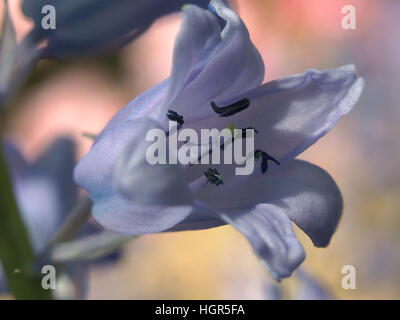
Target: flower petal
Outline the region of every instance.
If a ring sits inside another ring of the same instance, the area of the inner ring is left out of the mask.
[[[193,6],[188,6],[183,12],[183,19],[181,31],[176,41],[174,53],[174,61],[168,98],[164,105],[164,109],[172,108],[182,114],[186,119],[190,120],[212,114],[213,112],[210,107],[210,101],[215,100],[223,104],[234,95],[239,95],[260,85],[264,77],[264,65],[260,55],[251,42],[248,31],[238,15],[220,0],[210,1],[210,5],[217,14],[227,22],[225,28],[220,32],[218,18],[213,16],[209,11]],[[191,112],[187,112],[189,107]]]
[[[146,140],[146,135],[152,130],[158,130],[162,135],[162,139],[166,139],[164,131],[155,121],[146,118],[131,120],[131,124],[135,129],[135,134],[131,135],[129,143],[120,154],[115,166],[114,173],[114,188],[132,202],[142,204],[171,206],[180,205],[187,205],[191,204],[193,200],[182,170],[179,164],[166,164],[170,156],[177,158],[177,152],[168,148],[167,143],[165,145],[165,164],[150,164],[147,155],[149,148],[155,142],[150,142]],[[158,150],[159,156],[162,156],[162,151]]]
[[[174,49],[173,66],[170,77],[171,81],[168,94],[166,101],[169,103],[175,99],[180,92],[191,79],[195,70],[203,68],[209,55],[222,40],[220,33],[220,27],[215,16],[210,12],[193,5],[186,5],[182,10],[181,19],[182,21],[180,31],[176,38]]]
[[[74,172],[74,176],[76,183],[89,192],[92,196],[101,195],[104,191],[104,189],[111,187],[114,174],[115,165],[119,155],[128,144],[131,138],[136,134],[135,127],[132,121],[124,121],[119,124],[106,129],[106,132],[99,137],[88,153],[82,158],[75,168]]]
[[[183,220],[181,222],[170,229],[166,230],[167,232],[199,230],[208,229],[218,227],[227,224],[227,222],[216,216],[214,211],[206,205],[196,200],[193,207],[189,215]]]
[[[293,271],[302,263],[305,257],[304,251],[300,243],[297,239],[293,231],[290,220],[283,210],[277,206],[270,204],[259,204],[252,208],[247,208],[227,211],[221,214],[221,218],[232,225],[248,239],[254,250],[274,279],[279,281],[283,278],[290,276]]]
[[[341,194],[336,184],[326,171],[312,164],[299,160],[294,160],[262,176],[242,180],[238,183],[225,188],[215,188],[208,187],[203,191],[199,200],[219,210],[224,210],[263,203],[272,204],[282,209],[311,239],[316,246],[321,247],[327,246],[339,222],[342,213],[343,205]]]
[[[75,168],[75,180],[88,191],[94,203],[92,213],[95,220],[106,229],[113,231],[130,235],[134,235],[164,231],[174,226],[186,218],[192,210],[192,198],[179,167],[171,165],[161,165],[151,166],[146,160],[146,145],[145,140],[148,129],[159,128],[153,120],[142,118],[143,119],[127,120],[112,128],[98,141]]]
[[[160,113],[159,107],[163,102],[165,100],[168,89],[169,80],[166,80],[149,89],[131,101],[114,116],[98,136],[95,140],[94,145],[104,136],[111,130],[125,120],[131,120],[142,117],[146,117],[158,120],[159,116],[166,117],[165,113]]]
[[[332,129],[342,116],[348,113],[357,102],[364,86],[364,80],[356,76],[355,66],[349,65],[337,69],[320,71],[310,70],[302,74],[269,82],[241,97],[249,98],[251,103],[249,108],[237,114],[227,118],[220,118],[219,129],[224,128],[233,123],[237,129],[251,127],[256,129],[260,133],[255,135],[255,149],[260,149],[279,160],[281,164],[291,160],[301,153]],[[193,179],[202,175],[204,168],[200,166],[191,166],[188,171],[188,176]],[[216,123],[210,117],[196,123],[196,128],[208,128]],[[217,167],[227,180],[234,177],[232,168]],[[260,170],[256,166],[256,174],[261,175]],[[277,166],[271,162],[271,169]]]
[[[104,192],[101,196],[94,198],[94,205],[92,211],[94,219],[102,226],[106,229],[112,231],[128,235],[137,235],[161,232],[170,229],[182,221],[191,213],[192,209],[191,205],[171,206],[141,205],[127,200],[126,198],[110,189]]]
[[[356,69],[352,64],[335,69],[319,71],[315,70],[309,70],[303,74],[270,82],[251,92],[247,96],[251,101],[251,107],[243,112],[243,116],[237,122],[242,126],[251,126],[259,130],[260,134],[256,135],[256,146],[283,162],[293,159],[324,135],[336,124],[341,117],[351,111],[359,98],[364,86],[364,79],[356,77]]]

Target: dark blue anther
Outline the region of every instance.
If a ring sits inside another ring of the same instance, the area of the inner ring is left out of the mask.
[[[204,174],[208,180],[210,182],[218,186],[223,184],[223,178],[221,174],[214,168],[209,168],[208,170],[204,172]]]
[[[257,149],[255,152],[255,160],[259,160],[260,158],[262,159],[261,168],[262,174],[264,174],[268,171],[269,165],[268,161],[272,161],[279,166],[280,164],[280,162],[276,159],[268,154],[262,150],[261,149]]]
[[[214,111],[222,117],[226,117],[231,116],[242,111],[246,109],[250,106],[250,100],[246,98],[227,106],[223,107],[218,107],[215,102],[212,101],[210,104]]]

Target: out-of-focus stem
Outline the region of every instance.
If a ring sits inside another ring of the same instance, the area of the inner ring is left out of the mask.
[[[78,232],[83,225],[83,224],[87,222],[90,216],[91,212],[92,203],[88,196],[86,196],[80,200],[76,206],[68,216],[66,220],[55,236],[51,241],[50,246],[60,243],[68,241],[74,238],[74,237]]]
[[[66,220],[54,237],[47,245],[45,249],[36,258],[33,266],[35,270],[39,270],[44,264],[48,263],[54,247],[61,243],[67,242],[73,239],[78,232],[81,228],[88,220],[90,216],[91,211],[92,203],[88,196],[82,198],[68,215]]]

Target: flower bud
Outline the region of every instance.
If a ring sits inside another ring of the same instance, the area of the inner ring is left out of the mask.
[[[45,57],[61,59],[90,55],[99,55],[108,53],[121,47],[142,33],[159,17],[179,10],[185,3],[193,3],[204,7],[208,5],[209,0],[119,0],[113,1],[105,0],[24,0],[22,6],[23,13],[34,21],[34,27],[32,34],[36,41],[47,43],[42,53]]]

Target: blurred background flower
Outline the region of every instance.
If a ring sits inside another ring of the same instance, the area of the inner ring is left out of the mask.
[[[33,20],[34,26],[30,35],[35,42],[46,42],[43,46],[43,55],[52,58],[70,58],[88,55],[98,55],[113,51],[125,45],[140,35],[159,17],[179,10],[184,4],[194,3],[200,6],[208,5],[208,0],[139,0],[135,1],[127,0],[120,0],[113,2],[106,0],[71,0],[67,1],[61,0],[22,0],[22,10],[25,15]],[[50,14],[54,12],[53,26],[46,29],[42,27],[44,15],[49,14],[47,23],[50,27],[52,23]]]
[[[15,198],[23,220],[27,228],[31,244],[35,253],[40,254],[54,237],[75,205],[78,199],[78,189],[72,178],[72,174],[75,163],[75,143],[66,137],[62,137],[55,140],[40,157],[31,163],[27,162],[17,148],[8,142],[4,142],[2,146],[11,177]],[[56,291],[52,292],[55,298],[62,299],[86,298],[87,292],[87,282],[89,263],[77,260],[57,267],[58,285]],[[90,235],[99,234],[101,229],[88,222],[79,230],[79,238],[82,239]],[[92,261],[95,264],[100,265],[116,262],[120,255],[118,250],[114,253]],[[7,285],[0,260],[0,295],[7,292]]]
[[[300,72],[310,67],[324,69],[354,62],[366,82],[366,88],[357,108],[318,144],[303,154],[301,158],[323,167],[333,176],[343,193],[345,208],[341,223],[328,248],[324,249],[314,248],[309,239],[298,233],[308,255],[305,265],[309,274],[320,280],[336,299],[363,299],[400,298],[400,255],[397,248],[400,242],[400,198],[398,126],[400,119],[397,92],[400,74],[399,53],[400,41],[396,32],[400,28],[399,3],[395,0],[370,1],[356,0],[325,0],[323,4],[318,0],[255,0],[251,1],[237,0],[235,4],[266,64],[266,81]],[[13,111],[6,131],[8,138],[18,143],[30,160],[37,157],[55,135],[66,133],[73,136],[79,146],[79,158],[88,150],[91,141],[81,136],[82,131],[97,133],[115,113],[134,97],[168,76],[171,66],[173,42],[179,27],[179,15],[173,14],[156,21],[141,37],[118,53],[102,58],[60,63],[45,60],[41,61],[24,87],[11,103]],[[133,298],[226,298],[264,298],[264,280],[268,276],[251,252],[245,240],[229,227],[214,230],[144,236],[124,247],[124,255],[117,265],[91,268],[89,297],[102,299]],[[341,26],[341,8],[349,3],[357,9],[357,30],[344,30]],[[348,264],[355,265],[357,272],[357,290],[345,290],[341,288],[342,267]],[[18,1],[12,1],[12,15],[15,20],[19,40],[31,25],[18,10]],[[283,281],[283,285],[291,286],[295,279],[291,278]]]

